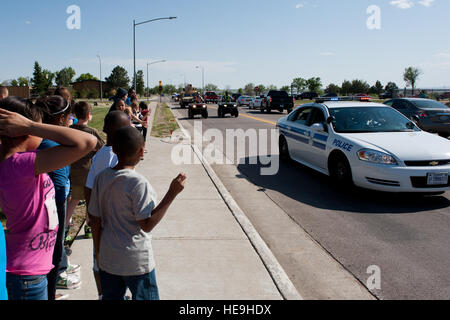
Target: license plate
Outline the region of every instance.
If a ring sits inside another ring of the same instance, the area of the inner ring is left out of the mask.
[[[429,173],[427,176],[427,184],[430,185],[447,185],[448,183],[448,173]]]

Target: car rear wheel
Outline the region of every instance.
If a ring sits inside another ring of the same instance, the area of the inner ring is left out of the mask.
[[[289,154],[289,151],[287,142],[284,136],[280,136],[279,141],[279,149],[280,159],[283,161],[289,161],[291,158]]]
[[[330,175],[334,183],[338,186],[350,186],[353,184],[352,175],[351,169],[348,161],[344,155],[336,155],[331,159],[329,167]]]

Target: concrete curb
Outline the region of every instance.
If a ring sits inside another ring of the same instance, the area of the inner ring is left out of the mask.
[[[226,204],[250,241],[268,271],[281,295],[286,300],[303,300],[303,298],[297,290],[278,261],[245,214],[235,201],[222,182],[203,155],[199,148],[191,143],[190,144],[192,149],[200,160],[208,175]],[[186,129],[181,124],[170,108],[171,111],[178,125],[185,135],[189,137],[190,135]]]

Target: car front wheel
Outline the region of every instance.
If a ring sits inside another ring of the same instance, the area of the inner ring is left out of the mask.
[[[329,169],[331,177],[334,183],[338,186],[343,186],[347,187],[353,185],[352,174],[350,166],[348,161],[344,155],[335,155],[330,162]]]

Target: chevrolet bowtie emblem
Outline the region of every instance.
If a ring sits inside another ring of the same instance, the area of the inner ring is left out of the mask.
[[[439,162],[437,161],[432,161],[434,162],[430,162],[431,167],[432,166],[435,166],[439,165]]]

